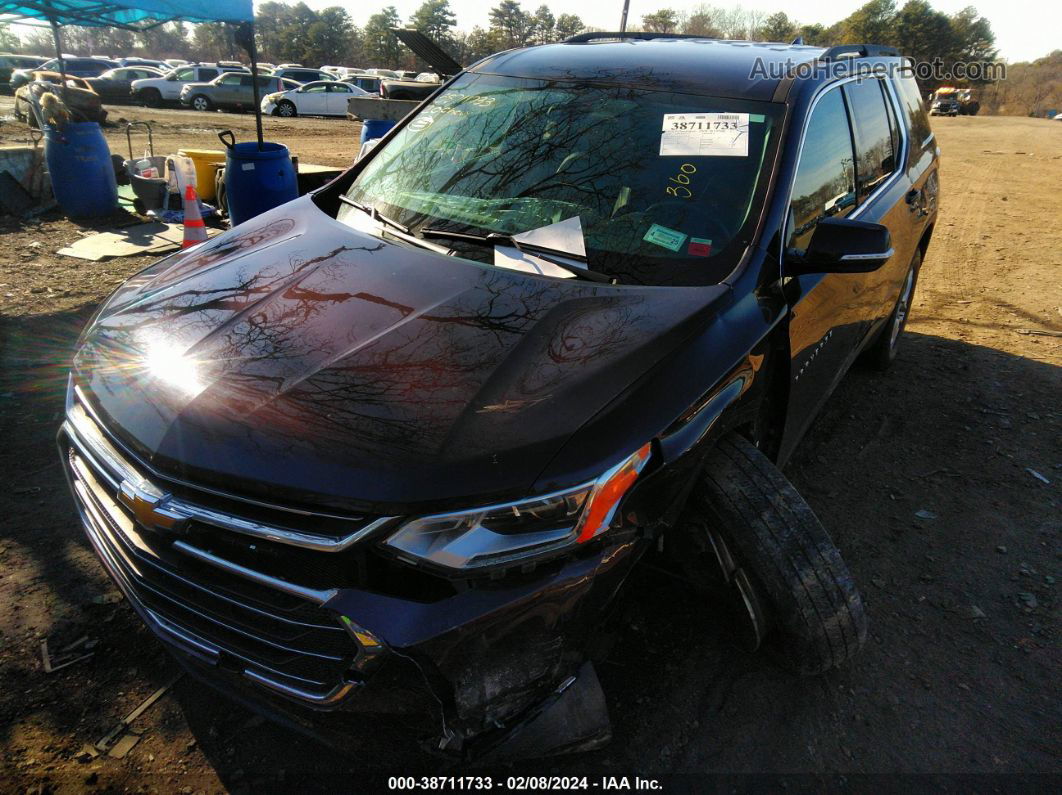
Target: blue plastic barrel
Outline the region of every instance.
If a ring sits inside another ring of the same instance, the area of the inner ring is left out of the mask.
[[[372,120],[363,120],[360,141],[362,145],[368,140],[380,138],[384,136],[397,122],[393,120],[385,120],[372,119]]]
[[[296,174],[287,147],[281,144],[265,142],[260,150],[257,142],[236,143],[227,149],[225,183],[229,214],[232,224],[236,225],[298,197]]]
[[[44,125],[45,156],[55,198],[62,210],[71,217],[107,216],[114,212],[118,199],[114,170],[109,149],[97,122],[69,122],[59,129]]]

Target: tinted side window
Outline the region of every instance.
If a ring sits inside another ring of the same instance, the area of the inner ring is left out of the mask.
[[[206,82],[212,80],[218,76],[219,72],[217,69],[200,69],[199,82]]]
[[[923,102],[917,82],[911,72],[906,72],[895,81],[908,123],[913,150],[919,148],[931,132],[928,115]]]
[[[789,238],[787,247],[805,250],[817,222],[826,217],[844,217],[855,207],[855,189],[852,142],[848,117],[841,90],[833,89],[823,95],[816,105],[808,122],[791,200]]]
[[[894,170],[892,135],[883,95],[881,81],[875,78],[867,78],[858,82],[846,84],[844,88],[850,106],[855,136],[857,158],[856,169],[858,196],[860,200],[872,193]]]

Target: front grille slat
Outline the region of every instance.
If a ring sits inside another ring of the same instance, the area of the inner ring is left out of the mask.
[[[350,691],[345,676],[358,655],[358,647],[333,613],[299,595],[316,592],[226,560],[195,545],[175,544],[172,536],[144,528],[129,507],[121,502],[116,488],[139,471],[113,447],[96,456],[99,438],[94,446],[78,436],[78,427],[69,421],[65,427],[67,472],[89,537],[112,575],[162,637],[196,653],[209,648],[223,668],[242,670],[246,679],[297,699],[331,707],[339,695]],[[157,488],[141,477],[137,487]],[[189,549],[199,553],[200,560],[189,554]]]

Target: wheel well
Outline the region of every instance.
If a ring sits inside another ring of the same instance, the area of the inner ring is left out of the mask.
[[[918,247],[923,258],[925,257],[934,228],[934,224],[930,224],[924,232],[919,242]]]

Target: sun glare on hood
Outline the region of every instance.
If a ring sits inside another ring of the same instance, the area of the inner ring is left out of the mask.
[[[184,347],[170,340],[154,337],[145,340],[144,351],[144,365],[149,373],[159,381],[178,390],[189,398],[193,398],[202,392],[206,385],[200,375],[200,363],[193,358],[187,355]]]

